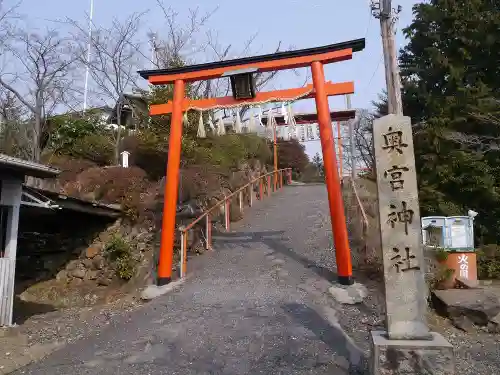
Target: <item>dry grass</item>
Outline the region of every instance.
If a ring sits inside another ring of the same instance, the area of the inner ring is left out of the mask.
[[[348,228],[350,235],[351,249],[353,257],[353,267],[366,273],[372,277],[381,277],[383,270],[383,262],[381,246],[380,229],[377,207],[378,202],[377,197],[377,189],[375,181],[361,178],[355,181],[356,190],[359,198],[359,202],[352,185],[351,181],[346,180],[344,184],[343,190]],[[361,201],[365,216],[360,206]]]

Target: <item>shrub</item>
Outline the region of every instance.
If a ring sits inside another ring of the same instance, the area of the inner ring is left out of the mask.
[[[444,249],[442,248],[437,248],[435,254],[436,260],[439,262],[445,262],[448,258],[449,253]]]
[[[158,180],[165,175],[166,168],[166,164],[168,157],[168,134],[160,133],[149,131],[143,131],[136,135],[128,136],[123,139],[121,148],[130,152],[130,164],[138,167],[145,171],[150,179]]]
[[[68,183],[64,187],[65,193],[71,196],[80,197],[84,197],[92,193],[94,198],[108,204],[116,203],[120,204],[126,200],[130,201],[133,196],[136,200],[140,200],[140,194],[146,191],[150,184],[144,171],[136,167],[129,168],[115,167],[108,167],[102,168],[97,167],[86,170],[77,176],[76,181]]]
[[[479,279],[500,279],[500,246],[495,244],[490,244],[488,245],[481,246],[477,252],[477,259],[478,275]]]
[[[111,239],[106,245],[105,249],[105,253],[109,261],[112,263],[118,277],[123,280],[130,280],[134,276],[135,272],[136,262],[132,254],[132,250],[129,244],[121,237],[115,234]]]
[[[298,140],[294,139],[287,141],[280,139],[278,145],[278,163],[279,168],[292,168],[294,172],[302,173],[305,170],[309,163],[309,159],[305,151],[305,147]],[[270,144],[270,148],[272,149],[272,144]]]
[[[47,147],[55,153],[62,154],[66,154],[71,151],[75,144],[78,140],[91,135],[104,135],[103,126],[103,122],[99,115],[88,111],[85,115],[79,114],[64,114],[50,117],[47,121],[50,129],[50,138],[48,142]]]
[[[207,164],[219,166],[225,169],[236,169],[241,162],[250,159],[257,159],[265,163],[270,162],[272,154],[266,144],[266,140],[257,136],[250,134],[229,134],[224,136],[209,136],[208,138],[198,140],[198,146],[193,148],[190,154],[185,154],[189,164]]]
[[[67,154],[74,157],[91,161],[102,166],[111,164],[114,159],[114,146],[113,142],[109,137],[97,134],[92,134],[79,139],[74,142],[71,148],[67,150]]]
[[[181,171],[181,178],[180,193],[182,202],[197,198],[200,201],[205,201],[225,186],[229,175],[220,167],[207,165],[194,165],[188,166]]]

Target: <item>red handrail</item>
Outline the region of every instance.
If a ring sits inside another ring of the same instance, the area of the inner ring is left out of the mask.
[[[242,194],[245,189],[251,188],[250,195],[250,206],[252,205],[253,187],[256,182],[260,182],[259,189],[259,199],[262,200],[264,195],[262,181],[267,178],[267,190],[269,196],[270,194],[271,185],[270,182],[270,178],[274,175],[276,180],[274,186],[283,187],[283,173],[285,173],[288,178],[286,182],[291,183],[292,172],[291,168],[285,168],[281,169],[275,170],[259,176],[253,179],[227,196],[205,211],[198,217],[186,226],[182,226],[177,229],[181,232],[181,249],[180,276],[184,277],[186,273],[187,249],[187,237],[186,233],[195,225],[205,218],[207,219],[206,226],[206,245],[207,249],[211,249],[211,213],[218,208],[224,205],[224,213],[226,230],[229,230],[230,221],[229,212],[229,205],[232,198],[239,194],[239,200],[240,208],[242,208]]]

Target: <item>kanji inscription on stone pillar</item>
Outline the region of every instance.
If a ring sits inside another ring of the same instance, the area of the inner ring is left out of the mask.
[[[373,138],[375,154],[377,177],[379,212],[384,268],[386,299],[387,332],[390,340],[419,339],[429,339],[430,335],[425,318],[426,303],[425,296],[424,262],[419,205],[411,122],[409,117],[389,115],[375,121],[373,125]]]

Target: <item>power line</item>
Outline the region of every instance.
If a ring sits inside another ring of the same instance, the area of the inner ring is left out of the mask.
[[[384,58],[384,55],[382,54],[374,71],[372,75],[366,88],[365,87],[365,92],[367,91],[371,84]]]

